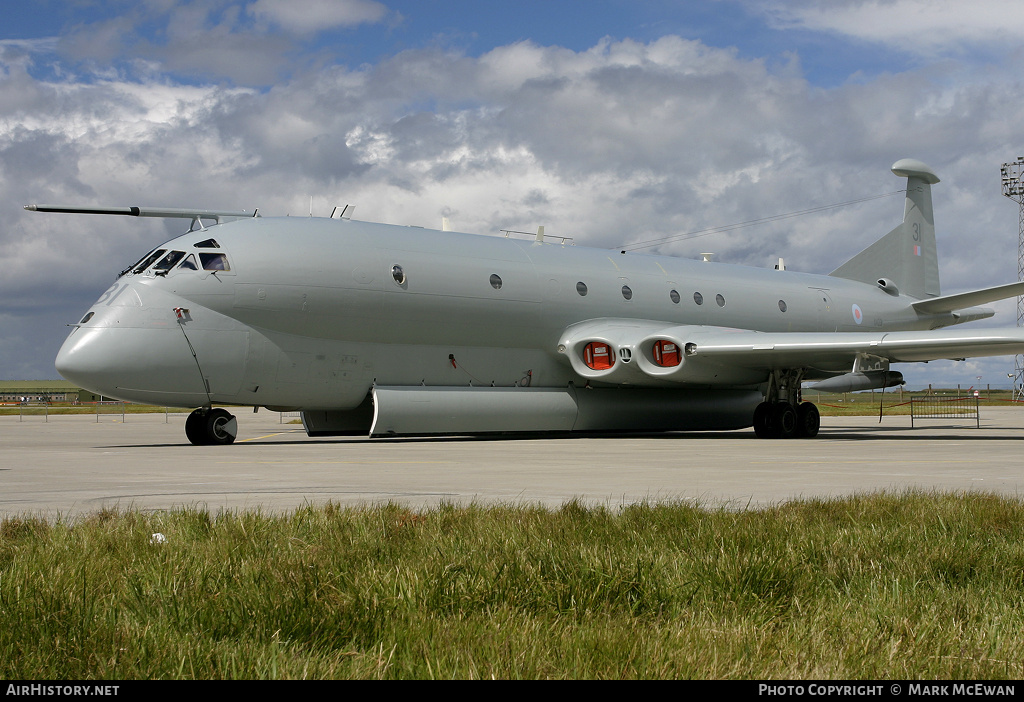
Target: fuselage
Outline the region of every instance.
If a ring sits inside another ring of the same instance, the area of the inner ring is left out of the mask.
[[[65,341],[56,361],[58,371],[69,380],[108,397],[173,406],[197,406],[221,403],[279,408],[344,409],[359,406],[373,386],[561,387],[586,384],[559,348],[559,340],[571,325],[604,319],[776,332],[851,332],[931,329],[955,322],[949,315],[919,316],[910,305],[914,300],[871,285],[840,278],[533,241],[332,219],[250,218],[195,231],[169,241],[124,274],[95,303]],[[679,382],[647,380],[643,385],[679,388]],[[755,385],[765,378],[744,377],[741,386]]]

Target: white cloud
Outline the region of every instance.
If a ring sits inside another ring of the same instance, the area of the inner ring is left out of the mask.
[[[387,8],[383,4],[369,0],[258,0],[247,7],[248,11],[259,20],[270,22],[290,32],[305,34],[331,29],[381,21],[387,15]]]
[[[902,184],[887,168],[901,157],[921,158],[943,178],[934,191],[946,292],[1013,280],[1017,209],[999,194],[997,166],[1021,151],[1014,116],[1024,109],[1024,91],[1011,65],[933,74],[931,67],[824,90],[810,86],[798,75],[694,41],[668,36],[650,43],[603,40],[584,52],[517,42],[475,58],[433,50],[405,51],[376,66],[356,70],[334,67],[296,76],[265,91],[179,85],[151,65],[144,79],[39,81],[28,75],[24,46],[0,56],[0,186],[7,195],[0,235],[0,296],[12,310],[64,307],[66,321],[74,321],[119,270],[179,229],[181,223],[33,214],[19,209],[30,202],[253,208],[268,214],[306,213],[312,195],[316,213],[327,215],[333,205],[355,203],[359,218],[436,227],[446,214],[456,229],[493,235],[502,227],[530,231],[543,223],[549,235],[574,236],[577,244],[614,247],[897,190]],[[826,272],[889,230],[903,214],[899,196],[854,207],[665,245],[662,251],[687,256],[715,250],[717,260],[769,267],[782,255],[791,269]],[[39,351],[43,377],[55,348]]]
[[[798,28],[835,33],[873,42],[881,42],[910,54],[944,54],[968,49],[992,49],[998,46],[1018,47],[1024,30],[1024,17],[1018,0],[896,0],[840,0],[824,3],[817,0],[792,0],[783,3],[755,0],[754,4],[779,28],[787,29]]]

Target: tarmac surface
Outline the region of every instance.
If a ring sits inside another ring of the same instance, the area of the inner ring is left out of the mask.
[[[888,490],[984,491],[1016,497],[1024,495],[1024,408],[981,408],[981,427],[972,419],[929,419],[912,429],[907,416],[823,418],[820,436],[810,440],[757,440],[752,430],[637,436],[399,439],[309,438],[291,416],[268,412],[238,414],[240,434],[232,446],[194,447],[184,437],[185,414],[163,414],[0,417],[0,518],[23,516],[71,519],[109,508],[155,510],[195,507],[212,511],[257,509],[274,514],[328,501],[348,505],[395,502],[420,510],[442,503],[528,503],[557,507],[572,499],[611,507],[643,501],[685,501],[735,508],[760,506],[802,498],[824,498]]]

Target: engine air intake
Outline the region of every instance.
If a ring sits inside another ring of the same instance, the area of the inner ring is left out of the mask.
[[[662,367],[674,367],[679,365],[681,361],[681,355],[679,347],[675,342],[664,340],[657,340],[652,347],[652,354],[655,364]]]
[[[583,360],[587,367],[593,370],[608,370],[614,365],[615,359],[614,353],[610,346],[602,342],[590,342],[584,347],[583,354]]]

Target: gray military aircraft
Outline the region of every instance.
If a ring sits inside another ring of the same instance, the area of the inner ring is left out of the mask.
[[[181,209],[26,206],[33,211],[189,218],[189,232],[160,246],[126,269],[74,327],[55,360],[63,377],[91,391],[130,401],[194,408],[184,428],[192,444],[229,444],[237,435],[237,420],[219,404],[300,412],[309,436],[367,434],[371,436],[538,432],[615,432],[753,428],[759,437],[813,437],[819,432],[819,410],[800,396],[803,382],[835,392],[892,386],[904,382],[891,363],[1024,353],[1024,330],[1010,329],[946,330],[942,328],[993,315],[979,305],[1024,293],[1024,282],[941,296],[930,187],[940,180],[925,163],[905,158],[891,168],[907,180],[904,222],[827,276],[648,255],[633,255],[545,240],[541,229],[533,241],[352,221],[350,211],[335,210],[330,218],[267,218],[246,212]]]

